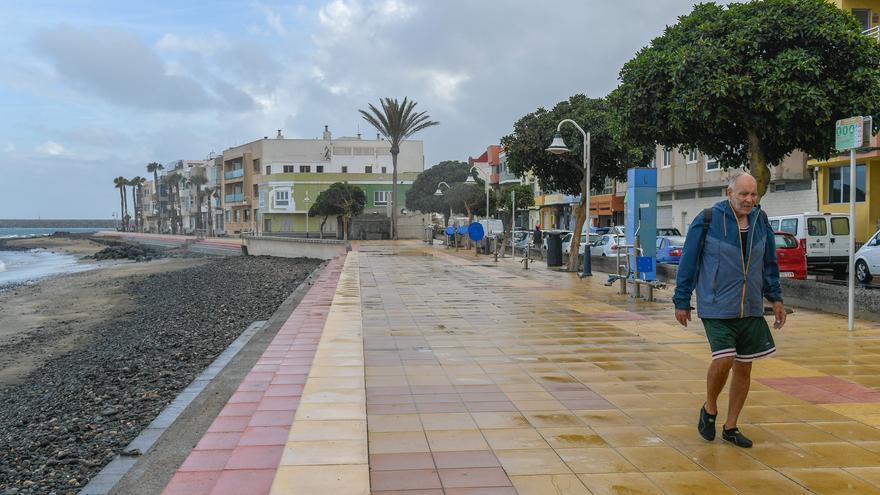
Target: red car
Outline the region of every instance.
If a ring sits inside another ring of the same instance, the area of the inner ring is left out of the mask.
[[[807,268],[806,265],[806,254],[804,248],[793,235],[783,232],[775,232],[775,240],[777,260],[779,266],[780,278],[806,279]]]

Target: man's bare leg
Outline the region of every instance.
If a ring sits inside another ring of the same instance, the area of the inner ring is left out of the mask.
[[[713,415],[717,415],[717,399],[725,385],[731,368],[735,359],[731,356],[713,360],[707,372],[707,397],[705,409],[708,414]],[[743,406],[741,402],[740,409]]]
[[[730,429],[736,427],[739,414],[740,414],[746,400],[750,386],[750,375],[752,367],[752,362],[735,362],[733,365],[733,370],[731,382],[728,412],[727,418],[724,424],[725,429]]]

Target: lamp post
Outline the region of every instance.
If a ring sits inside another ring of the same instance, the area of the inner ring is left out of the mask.
[[[476,182],[470,172],[475,169],[476,169],[478,173],[484,180],[485,187],[486,205],[486,211],[485,218],[489,220],[489,177],[487,172],[480,168],[476,165],[472,165],[468,172],[468,177],[464,182],[470,184],[475,184]]]
[[[438,185],[437,189],[436,189],[435,193],[432,194],[435,196],[443,196],[444,194],[443,192],[440,188],[440,186],[446,186],[448,190],[452,187],[447,183],[445,181],[441,181]]]
[[[308,192],[309,191],[306,191],[305,196],[303,200],[306,206],[306,238],[309,238],[309,208],[310,198]]]
[[[546,150],[554,154],[558,155],[571,152],[564,142],[560,131],[563,124],[569,123],[579,130],[584,139],[583,156],[585,199],[585,211],[586,215],[585,222],[587,237],[589,241],[589,227],[591,226],[590,215],[590,147],[591,141],[589,132],[585,132],[576,122],[570,119],[564,119],[557,125],[557,130],[550,145]],[[584,277],[591,276],[591,256],[585,244],[584,251],[583,273],[579,276]]]

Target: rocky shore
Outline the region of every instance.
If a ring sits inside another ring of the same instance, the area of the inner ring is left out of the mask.
[[[171,272],[132,276],[116,280],[130,299],[128,311],[93,326],[72,350],[48,360],[24,378],[0,390],[0,494],[76,494],[82,486],[133,439],[150,421],[253,321],[269,318],[278,306],[319,264],[318,260],[257,257],[236,257],[212,260]],[[0,354],[15,353],[39,343],[38,334],[0,345]]]

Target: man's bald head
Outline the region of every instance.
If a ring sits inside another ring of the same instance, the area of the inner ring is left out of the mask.
[[[758,199],[757,188],[757,181],[752,175],[745,172],[741,172],[732,176],[728,182],[727,193],[731,206],[738,216],[745,216],[749,214],[757,203]]]

